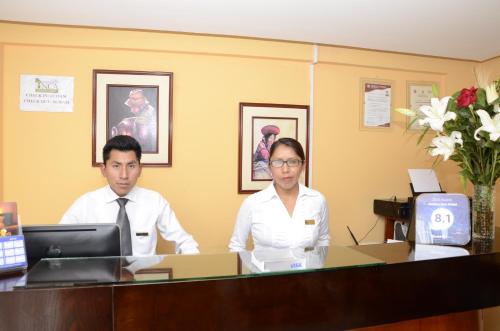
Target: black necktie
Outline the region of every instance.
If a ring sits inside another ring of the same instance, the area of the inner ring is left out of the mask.
[[[130,223],[126,211],[125,206],[129,199],[123,198],[119,198],[115,201],[117,201],[120,207],[117,218],[117,223],[121,229],[121,256],[132,256],[131,232],[130,227]]]

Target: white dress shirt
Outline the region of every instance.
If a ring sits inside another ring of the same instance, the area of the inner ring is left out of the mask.
[[[264,248],[293,248],[300,247],[329,246],[330,238],[329,234],[328,211],[326,201],[322,194],[299,184],[299,191],[295,207],[291,217],[278,195],[272,183],[265,189],[248,197],[243,203],[239,211],[234,231],[229,245],[230,251],[245,251],[249,233],[251,232],[255,249]]]
[[[174,241],[176,245],[176,253],[199,253],[198,244],[182,227],[168,203],[159,193],[135,186],[125,197],[129,200],[125,206],[127,214],[129,219],[132,239],[132,250],[134,256],[140,256],[155,255],[157,239],[156,227],[166,240]],[[76,200],[63,216],[60,222],[62,224],[98,223],[116,223],[119,206],[116,200],[119,196],[108,185],[95,191],[87,193]]]

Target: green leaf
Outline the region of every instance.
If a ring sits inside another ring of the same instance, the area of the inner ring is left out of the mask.
[[[418,120],[418,117],[416,117],[412,119],[408,124],[406,128],[406,130],[410,129],[414,123]]]
[[[432,84],[432,93],[433,97],[439,98],[437,97],[439,97],[439,88],[437,84]]]
[[[459,173],[460,173],[460,175],[472,181],[472,182],[476,182],[476,178],[475,177],[470,171],[466,169],[462,169]]]
[[[468,119],[472,117],[472,115],[468,109],[466,108],[463,108],[456,110],[456,112],[459,120],[461,118]]]
[[[489,140],[485,143],[485,145],[484,146],[488,148],[494,149],[495,147],[495,143],[493,141]]]
[[[436,168],[434,167],[439,164],[441,162],[441,158],[440,157],[436,157],[434,160],[433,165],[432,163],[432,168]]]
[[[398,112],[406,116],[416,116],[416,112],[410,109],[404,108],[395,108],[394,111]]]
[[[431,128],[427,126],[421,134],[418,139],[417,144],[418,145],[420,144],[423,139],[425,135],[428,131]]]
[[[460,181],[462,185],[464,191],[466,191],[467,185],[467,179],[461,172],[459,175]]]
[[[476,92],[477,99],[475,104],[477,104],[475,105],[480,107],[475,109],[484,109],[487,105],[486,97],[486,93],[484,89],[480,88],[478,88],[478,90]]]

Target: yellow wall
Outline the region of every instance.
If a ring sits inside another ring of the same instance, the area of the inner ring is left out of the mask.
[[[489,74],[491,80],[494,80],[499,79],[500,75],[500,56],[498,56],[483,63],[482,62],[481,67],[483,71]]]
[[[308,104],[308,68],[305,55],[310,56],[310,47],[306,45],[253,40],[123,31],[1,24],[0,37],[9,39],[4,44],[4,93],[14,97],[4,100],[5,139],[3,145],[5,154],[3,187],[6,199],[18,201],[24,224],[57,222],[67,208],[80,194],[106,184],[98,170],[91,167],[92,69],[108,69],[168,71],[174,72],[173,121],[173,166],[169,168],[145,168],[139,183],[143,186],[159,191],[169,200],[186,230],[193,234],[204,250],[225,248],[230,237],[236,213],[244,196],[237,194],[237,179],[239,102],[262,102]],[[19,74],[62,75],[75,77],[75,105],[73,113],[36,113],[19,111]],[[221,46],[216,48],[205,39],[212,39]]]
[[[4,45],[0,44],[0,201],[3,201],[3,154],[4,156],[3,147],[3,138],[4,134],[3,123],[3,115],[4,111],[3,106],[3,89],[4,83],[3,76],[4,78],[3,71],[3,46]]]
[[[333,47],[321,47],[319,51],[319,62],[316,66],[315,95],[315,149],[314,170],[316,187],[326,195],[330,205],[332,219],[331,226],[332,236],[335,242],[346,244],[352,243],[346,231],[346,223],[358,237],[363,237],[373,225],[377,224],[373,231],[366,237],[365,242],[380,242],[383,236],[385,222],[373,214],[373,199],[395,197],[406,199],[410,193],[407,168],[430,168],[433,161],[423,148],[415,146],[420,132],[410,131],[406,132],[406,117],[395,112],[391,129],[380,130],[360,129],[359,123],[361,103],[360,87],[362,79],[380,79],[393,81],[393,106],[398,107],[406,107],[406,91],[407,81],[430,81],[439,83],[442,96],[447,95],[464,86],[468,86],[474,83],[473,62],[460,61]],[[451,161],[440,165],[436,170],[443,188],[449,192],[461,192],[457,171]]]
[[[3,176],[0,192],[5,200],[17,200],[24,224],[43,223],[56,223],[70,204],[81,194],[106,184],[96,168],[91,168],[92,69],[167,71],[174,73],[173,100],[173,166],[169,168],[145,168],[138,184],[161,192],[172,205],[183,225],[200,243],[202,251],[226,249],[240,203],[246,196],[237,194],[239,102],[310,104],[309,67],[312,60],[313,46],[307,44],[223,37],[138,31],[62,27],[5,23],[0,23],[0,57],[3,67],[1,94],[11,96],[2,100],[3,116],[0,120],[2,131],[0,170]],[[406,80],[432,80],[440,83],[443,95],[474,83],[472,67],[478,63],[334,47],[320,46],[319,63],[314,66],[313,187],[324,193],[330,203],[330,223],[333,241],[338,244],[352,244],[344,225],[350,225],[358,237],[362,237],[377,219],[372,210],[373,198],[407,197],[409,193],[407,167],[431,167],[432,161],[421,147],[415,146],[416,134],[404,134],[405,119],[394,113],[393,128],[382,132],[359,130],[360,78],[380,78],[394,81],[394,106],[406,106]],[[75,76],[75,105],[73,113],[35,113],[19,111],[19,78],[20,74]],[[445,190],[461,191],[455,165],[448,163],[438,167],[438,175]],[[380,242],[383,238],[383,221],[379,221],[365,242]]]

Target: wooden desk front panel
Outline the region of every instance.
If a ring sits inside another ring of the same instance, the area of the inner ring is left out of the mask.
[[[239,279],[233,279],[134,286],[116,286],[114,318],[117,330],[154,329],[160,327],[165,330],[344,330],[483,308],[500,305],[500,255],[485,255],[460,257],[443,260],[432,260],[372,267]]]
[[[83,288],[47,289],[18,290],[0,293],[0,330],[35,330],[39,331],[68,330],[89,330],[96,331],[113,329],[112,312],[112,287],[87,287]]]

